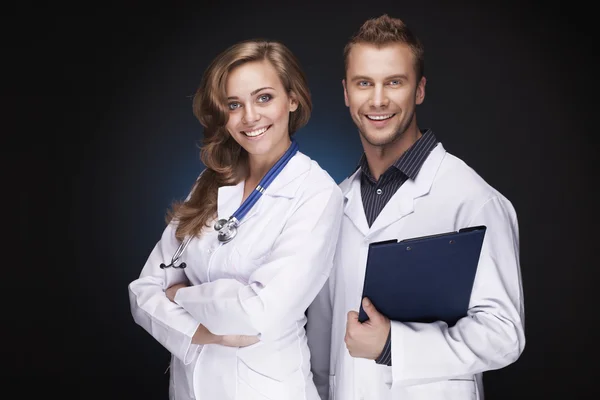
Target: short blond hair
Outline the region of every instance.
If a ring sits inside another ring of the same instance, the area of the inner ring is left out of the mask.
[[[397,43],[405,44],[409,46],[413,53],[415,58],[415,70],[417,77],[417,83],[424,75],[424,47],[420,41],[407,26],[402,20],[385,15],[376,18],[368,19],[351,38],[344,48],[344,71],[346,72],[348,68],[348,58],[351,48],[356,44],[362,43],[374,45],[379,47],[390,44]]]

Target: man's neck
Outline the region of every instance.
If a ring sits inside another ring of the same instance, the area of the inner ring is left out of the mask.
[[[375,180],[379,180],[380,176],[386,171],[419,139],[422,135],[418,127],[406,131],[393,142],[382,146],[374,146],[365,141],[361,136],[361,139],[371,174]]]

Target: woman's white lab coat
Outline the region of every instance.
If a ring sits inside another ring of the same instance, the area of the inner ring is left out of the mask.
[[[187,269],[159,268],[160,263],[169,264],[178,244],[174,236],[174,225],[170,224],[151,253],[139,277],[129,285],[131,311],[135,321],[172,353],[170,389],[170,399],[225,400],[229,399],[316,400],[318,396],[310,371],[309,352],[304,328],[306,310],[326,281],[330,273],[343,210],[343,196],[335,181],[313,161],[303,154],[297,153],[266,190],[261,198],[242,220],[236,237],[227,244],[219,244],[215,229],[207,229],[204,235],[190,243],[182,259],[187,265]],[[216,335],[259,335],[259,343],[243,348],[191,344],[191,339],[200,322]],[[244,187],[242,182],[235,186],[221,187],[218,192],[218,218],[229,218],[240,205]],[[189,280],[191,286],[178,290],[174,302],[168,301],[164,290],[173,284]]]
[[[323,400],[350,400],[483,399],[482,372],[501,368],[517,360],[524,348],[524,310],[519,258],[519,242],[517,218],[511,203],[462,161],[446,152],[440,142],[426,160],[416,179],[407,181],[390,200],[370,228],[367,224],[361,199],[359,170],[340,185],[345,196],[344,215],[332,273],[329,280],[309,310],[307,327],[315,380]],[[444,323],[407,323],[391,322],[392,367],[377,365],[374,361],[351,357],[344,342],[348,310],[359,310],[369,242],[409,238],[453,231],[476,225],[487,226],[467,316],[450,328]]]

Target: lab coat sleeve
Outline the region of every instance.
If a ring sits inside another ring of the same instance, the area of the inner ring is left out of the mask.
[[[159,265],[162,263],[169,264],[173,255],[179,244],[174,235],[175,224],[169,224],[163,233],[161,238],[152,251],[138,278],[129,284],[130,309],[135,322],[150,334],[169,351],[186,364],[191,363],[197,355],[200,347],[190,342],[199,324],[192,316],[179,305],[172,302],[166,297],[165,290],[170,286],[177,283],[187,282],[187,278],[181,269],[160,269]]]
[[[451,328],[445,322],[423,323],[403,323],[391,321],[392,340],[392,367],[393,385],[404,386],[441,380],[503,368],[517,360],[525,347],[524,324],[524,308],[519,256],[519,239],[517,218],[511,203],[503,198],[493,197],[476,211],[468,226],[483,225],[487,226],[467,316],[461,319]]]
[[[178,290],[174,300],[181,305],[211,332],[218,335],[238,334],[245,335],[258,335],[262,341],[268,341],[270,332],[277,336],[277,330],[287,327],[303,318],[306,310],[326,281],[331,271],[342,215],[342,195],[337,185],[305,196],[288,218],[281,233],[273,244],[271,252],[263,264],[250,275],[248,285],[233,279],[222,279]]]
[[[332,317],[333,309],[333,303],[331,295],[333,291],[331,287],[334,281],[334,274],[333,272],[313,302],[309,307],[307,313],[307,323],[306,328],[308,344],[311,355],[311,371],[313,374],[313,379],[320,397],[323,400],[329,400],[330,358],[332,327],[333,321]]]

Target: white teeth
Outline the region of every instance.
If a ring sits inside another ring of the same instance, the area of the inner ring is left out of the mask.
[[[393,114],[390,114],[386,115],[367,115],[367,119],[368,118],[372,120],[377,120],[377,121],[381,120],[385,120],[390,118],[395,115]]]
[[[255,137],[265,132],[269,127],[268,126],[252,131],[242,131],[244,134],[250,137]]]

